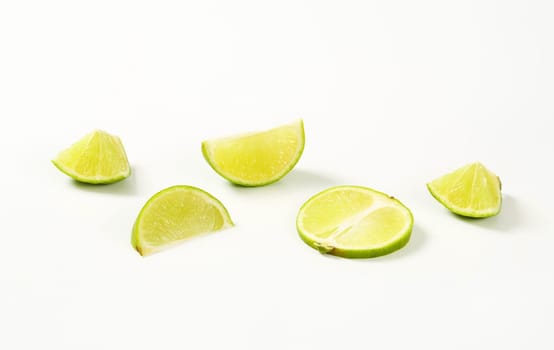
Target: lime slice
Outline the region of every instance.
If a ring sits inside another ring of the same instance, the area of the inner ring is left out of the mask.
[[[190,186],[179,185],[167,188],[157,193],[149,199],[140,212],[134,224],[132,235],[132,246],[143,256],[168,248],[200,234],[222,230],[231,227],[233,223],[226,209],[219,200],[203,190]]]
[[[305,142],[303,122],[299,120],[291,124],[285,125],[271,130],[205,141],[202,144],[202,152],[209,165],[219,174],[232,183],[244,186],[261,186],[276,182],[290,172],[300,158],[303,151]]]
[[[119,137],[111,135],[103,131],[97,130],[88,134],[70,147],[59,154],[56,159],[52,160],[53,164],[64,173],[77,181],[92,184],[107,184],[119,181],[127,178],[130,174],[130,169],[126,154],[122,143]]]
[[[367,258],[385,255],[397,250],[406,245],[410,238],[413,224],[413,217],[409,209],[396,199],[380,192],[368,188],[355,186],[339,186],[330,188],[313,196],[301,208],[297,217],[297,229],[303,241],[322,253],[329,254],[350,258]]]
[[[451,211],[459,215],[468,217],[481,218],[493,216],[500,212],[502,199],[501,192],[501,183],[499,178],[480,163],[476,162],[465,166],[441,177],[427,184],[427,187],[433,197]]]

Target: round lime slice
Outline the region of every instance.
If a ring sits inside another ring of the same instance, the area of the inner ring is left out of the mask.
[[[397,250],[406,245],[410,238],[413,224],[413,217],[409,209],[395,198],[369,188],[354,186],[340,186],[330,188],[313,196],[303,205],[299,211],[296,224],[300,237],[310,246],[322,253],[351,258],[369,258],[385,255]]]
[[[500,178],[493,173],[480,163],[476,162],[465,166],[441,177],[427,184],[428,189],[434,198],[455,214],[468,217],[481,218],[493,216],[500,212],[502,200]]]
[[[235,136],[204,141],[201,146],[204,157],[212,168],[223,177],[232,183],[244,186],[262,186],[278,181],[291,171],[301,157],[304,148],[305,140],[303,122],[300,120],[293,123],[262,132],[251,133]]]
[[[64,173],[77,181],[92,184],[107,184],[116,182],[127,178],[130,174],[130,168],[126,154],[122,143],[119,137],[111,135],[99,129],[88,134],[67,149],[63,151],[52,161],[55,166]]]
[[[206,233],[222,230],[231,227],[233,223],[228,212],[221,202],[210,194],[196,187],[180,185],[167,188],[157,193],[149,199],[140,212],[134,224],[131,242],[133,247],[142,255],[148,255],[175,245],[193,237]]]

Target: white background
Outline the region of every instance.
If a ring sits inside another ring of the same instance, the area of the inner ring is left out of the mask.
[[[5,0],[0,3],[0,147],[1,158],[0,349],[553,349],[554,299],[554,225],[552,212],[554,85],[554,4],[551,0],[291,1],[41,1]],[[392,194],[412,209],[416,221],[411,241],[403,250],[382,258],[356,261],[322,256],[301,242],[294,227],[298,207],[314,193],[338,184],[364,185]],[[201,140],[277,126],[301,118],[305,121],[307,144],[302,158],[291,174],[275,185],[253,189],[234,187],[215,174],[200,155]],[[212,193],[227,206],[237,227],[197,239],[151,257],[142,258],[130,247],[130,229],[141,206],[156,191],[175,184],[195,185]],[[500,176],[504,185],[504,207],[500,216],[484,220],[464,220],[449,213],[428,194],[424,183],[467,163],[479,160]],[[49,163],[60,151],[96,127],[122,137],[134,174],[122,183],[98,187],[76,184]]]

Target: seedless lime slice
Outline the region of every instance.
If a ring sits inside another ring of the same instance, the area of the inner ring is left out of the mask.
[[[230,182],[244,186],[260,186],[269,184],[277,181],[291,171],[301,157],[304,147],[305,140],[303,122],[299,120],[291,124],[285,125],[271,130],[205,141],[202,144],[202,152],[209,165],[219,174]]]
[[[501,190],[501,183],[498,177],[479,162],[464,166],[427,184],[427,188],[435,199],[436,199],[447,208],[458,215],[477,218],[483,218],[493,216],[500,212],[502,199]]]
[[[143,256],[159,251],[201,234],[222,230],[231,227],[233,223],[228,212],[221,202],[208,193],[196,187],[180,185],[162,190],[149,199],[140,212],[134,224],[131,241],[134,248]]]
[[[88,134],[67,149],[63,151],[52,161],[55,166],[64,173],[74,179],[81,182],[95,184],[109,184],[127,178],[130,174],[130,169],[126,154],[122,143],[119,137],[111,135],[103,131],[97,130]]]
[[[297,217],[297,229],[301,237],[307,244],[323,253],[350,258],[367,258],[385,255],[397,250],[406,245],[410,238],[413,224],[413,217],[409,209],[395,198],[369,188],[354,186],[340,186],[330,188],[313,196],[301,208]]]

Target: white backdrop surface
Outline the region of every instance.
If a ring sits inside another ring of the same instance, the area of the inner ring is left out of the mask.
[[[0,349],[21,349],[553,349],[551,332],[554,321],[554,223],[552,212],[554,85],[554,3],[550,1],[430,1],[101,1],[6,1],[0,2],[0,141],[1,171]],[[298,207],[314,193],[338,184],[355,184],[382,190],[402,200],[414,213],[415,225],[411,241],[403,250],[375,260],[349,260],[322,256],[301,242],[294,227]],[[205,139],[276,126],[303,117],[307,140],[304,155],[294,170],[280,182],[263,188],[236,188],[219,177],[201,157],[200,142]],[[142,258],[130,247],[130,230],[141,206],[156,191],[174,184],[197,185],[224,202],[237,226],[231,230],[203,237],[150,257]],[[485,220],[464,220],[449,213],[427,193],[425,182],[477,159],[501,176],[505,203],[501,215]],[[122,137],[134,172],[128,180],[108,186],[87,186],[71,181],[49,162],[61,150],[96,127]]]

